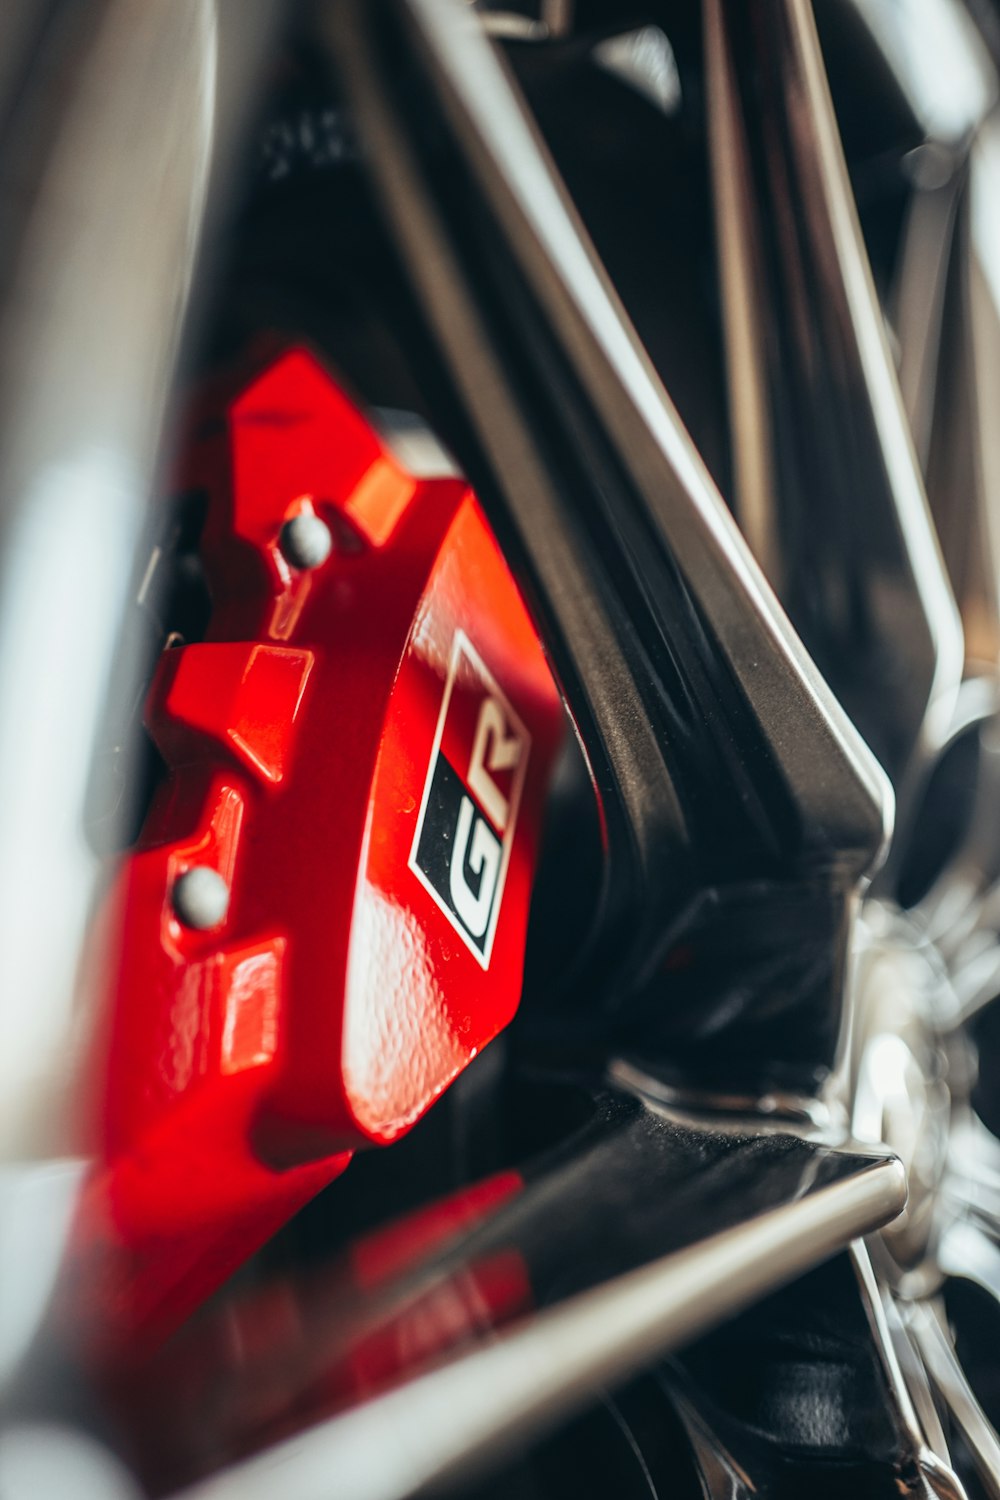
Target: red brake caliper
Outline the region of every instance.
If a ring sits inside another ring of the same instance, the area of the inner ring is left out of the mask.
[[[81,1226],[89,1244],[111,1245],[128,1324],[160,1329],[177,1320],[346,1164],[355,1147],[391,1142],[407,1130],[514,1013],[520,994],[528,906],[547,782],[564,719],[536,634],[474,496],[460,479],[408,474],[313,356],[295,348],[258,376],[190,446],[183,481],[209,495],[202,553],[213,604],[206,640],[164,651],[147,702],[147,724],[169,767],[135,850],[126,860],[106,915],[118,928],[98,1099],[99,1162]]]

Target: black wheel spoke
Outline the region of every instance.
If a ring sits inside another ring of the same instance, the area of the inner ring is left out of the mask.
[[[877,766],[792,633],[635,338],[503,68],[473,19],[456,0],[381,1],[328,9],[328,39],[353,98],[390,225],[427,315],[470,437],[466,465],[529,590],[595,777],[606,825],[604,960],[588,970],[618,1002],[649,983],[665,953],[692,925],[728,921],[732,898],[755,937],[757,971],[769,973],[769,1008],[789,1023],[757,1031],[744,1049],[746,1088],[761,1087],[761,1064],[806,1088],[830,1065],[839,1023],[845,912],[882,846],[890,799]],[[776,999],[774,968],[789,952],[786,911],[789,899],[806,902],[798,928],[812,933],[782,1005]],[[747,947],[736,947],[741,992],[754,987]]]

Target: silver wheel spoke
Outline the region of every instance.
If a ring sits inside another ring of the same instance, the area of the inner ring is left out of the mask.
[[[950,719],[963,659],[958,618],[933,531],[857,220],[808,0],[733,7],[705,0],[711,144],[733,429],[737,509],[795,623],[840,698],[903,794],[914,788]]]
[[[955,174],[961,185],[945,315],[946,333],[934,372],[935,385],[929,422],[928,488],[938,533],[963,618],[968,672],[974,674],[962,691],[983,699],[979,726],[968,728],[978,736],[978,785],[962,847],[925,901],[934,933],[951,953],[966,931],[1000,930],[996,885],[1000,877],[1000,735],[996,714],[997,679],[1000,668],[1000,516],[1000,439],[994,414],[1000,397],[1000,255],[997,248],[997,198],[1000,193],[1000,121],[995,113],[978,128],[964,170]],[[991,998],[988,977],[967,996],[968,1015]]]
[[[900,1426],[909,1432],[916,1448],[927,1446],[940,1460],[949,1461],[948,1445],[926,1376],[896,1304],[891,1296],[881,1295],[867,1247],[860,1242],[852,1247],[851,1254],[872,1333]]]
[[[977,1400],[958,1361],[944,1322],[943,1310],[931,1303],[913,1303],[904,1308],[905,1321],[936,1392],[970,1451],[983,1487],[990,1500],[1000,1498],[1000,1440]]]
[[[996,675],[1000,653],[1000,598],[997,593],[1000,564],[1000,515],[997,498],[1000,475],[1000,439],[995,418],[996,403],[1000,398],[1000,252],[997,245],[997,196],[1000,189],[1000,122],[994,114],[979,130],[968,154],[967,173],[958,205],[956,237],[946,311],[946,337],[934,372],[936,387],[928,441],[928,489],[943,552],[962,612],[969,668]]]

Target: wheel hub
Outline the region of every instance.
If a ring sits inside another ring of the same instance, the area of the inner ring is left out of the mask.
[[[870,902],[859,925],[851,1067],[853,1082],[852,1129],[856,1138],[871,1144],[883,1143],[904,1164],[909,1192],[904,1212],[880,1233],[886,1272],[894,1288],[905,1295],[926,1295],[941,1282],[934,1254],[945,1225],[946,1186],[952,1120],[968,1107],[971,1079],[971,1051],[965,1038],[954,1030],[957,1007],[945,967],[935,947],[923,937],[915,922],[883,905]]]

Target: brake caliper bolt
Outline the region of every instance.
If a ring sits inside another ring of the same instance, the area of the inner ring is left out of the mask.
[[[173,886],[172,899],[175,914],[185,926],[199,930],[206,930],[217,926],[226,917],[230,899],[230,888],[219,872],[207,866],[194,866],[179,877]]]
[[[329,557],[333,544],[331,531],[324,521],[313,513],[304,511],[286,521],[281,529],[279,543],[283,555],[292,566],[300,570],[310,570],[320,567]]]

